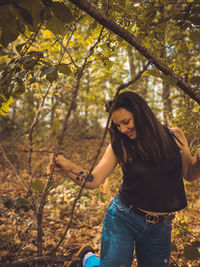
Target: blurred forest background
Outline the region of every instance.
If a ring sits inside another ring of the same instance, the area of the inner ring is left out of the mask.
[[[200,6],[199,1],[191,0],[90,0],[89,2],[80,0],[65,1],[39,0],[0,0],[0,167],[0,266],[65,266],[73,258],[76,251],[82,244],[89,243],[94,246],[98,255],[100,247],[101,230],[104,216],[110,201],[117,191],[121,182],[121,171],[118,167],[100,188],[90,191],[80,188],[61,175],[46,174],[49,154],[63,153],[66,157],[85,168],[90,170],[104,151],[109,142],[109,135],[104,131],[108,115],[105,111],[105,102],[114,97],[120,86],[138,93],[145,98],[159,119],[167,125],[180,127],[186,135],[192,152],[200,145]],[[199,181],[192,183],[185,183],[188,200],[188,207],[177,214],[174,224],[172,243],[172,258],[169,266],[198,267],[200,256]],[[114,30],[116,24],[123,31],[134,36],[133,43],[129,42]],[[105,25],[105,16],[110,24],[110,28]],[[90,14],[89,3],[94,8]]]

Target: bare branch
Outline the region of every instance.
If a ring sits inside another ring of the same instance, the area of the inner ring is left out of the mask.
[[[150,62],[148,62],[144,67],[142,70],[143,71],[141,71],[137,74],[135,78],[128,82],[119,86],[118,89],[118,90],[122,91],[120,90],[124,89],[130,85],[134,83],[139,79],[140,79],[143,73],[147,70],[149,65],[150,65]]]
[[[38,109],[35,117],[33,122],[28,131],[29,141],[29,145],[28,162],[28,173],[30,178],[28,187],[26,195],[26,198],[30,192],[32,180],[33,179],[32,174],[32,168],[31,163],[32,159],[33,145],[33,132],[36,125],[38,123],[39,117],[40,114],[45,102],[45,100],[52,86],[52,82],[47,89],[45,93],[42,98],[42,100]]]
[[[54,257],[52,256],[47,256],[35,257],[29,258],[23,261],[16,261],[10,264],[9,263],[9,267],[22,267],[33,266],[37,263],[50,265],[48,264],[62,264],[66,261],[67,257],[61,256],[59,255]]]
[[[23,189],[25,188],[25,183],[18,174],[16,170],[11,162],[6,155],[5,151],[4,150],[2,145],[0,143],[0,149],[2,153],[5,160],[6,160],[13,171],[14,175],[16,176],[20,183]]]
[[[81,20],[82,16],[80,16],[77,20],[75,24],[74,23],[74,27],[66,43],[66,45],[62,44],[64,43],[62,42],[58,39],[58,40],[60,43],[64,51],[67,53],[71,60],[73,64],[76,68],[76,69],[80,68],[78,66],[73,59],[67,47],[68,47],[68,45],[72,37],[78,26],[79,21]]]
[[[100,42],[104,27],[102,27],[99,37],[95,44],[90,48],[88,55],[87,55],[81,68],[79,68],[77,76],[77,80],[75,88],[73,92],[71,103],[67,113],[63,122],[63,125],[62,130],[59,136],[58,143],[55,150],[53,157],[53,162],[51,167],[51,171],[49,175],[48,180],[46,184],[42,195],[40,204],[38,209],[37,220],[37,226],[38,236],[37,240],[38,250],[38,255],[41,256],[42,254],[42,227],[43,215],[43,211],[48,193],[48,189],[50,184],[53,179],[53,174],[55,166],[55,160],[59,152],[59,150],[63,142],[65,133],[67,129],[68,125],[68,123],[76,98],[78,94],[78,91],[80,87],[80,82],[83,75],[84,70],[88,63],[88,60],[97,44]],[[60,245],[64,238],[59,242],[59,243],[54,250],[55,252]]]

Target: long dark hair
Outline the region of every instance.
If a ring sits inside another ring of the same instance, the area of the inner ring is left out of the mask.
[[[134,117],[135,125],[137,136],[135,141],[135,146],[140,157],[144,160],[148,160],[150,159],[157,164],[158,164],[164,160],[172,160],[175,150],[180,152],[180,147],[177,145],[168,128],[160,123],[144,99],[134,92],[127,91],[119,94],[113,110],[114,111],[120,108],[124,108],[128,111],[132,113]],[[131,140],[124,134],[119,131],[114,123],[111,120],[110,131],[111,141],[112,147],[119,161],[122,165],[126,164],[127,158],[128,146],[131,145]],[[107,101],[107,111],[109,111],[112,105],[112,101]]]

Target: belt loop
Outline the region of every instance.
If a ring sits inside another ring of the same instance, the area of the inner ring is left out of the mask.
[[[133,205],[131,204],[128,209],[128,210],[130,213],[133,207]]]

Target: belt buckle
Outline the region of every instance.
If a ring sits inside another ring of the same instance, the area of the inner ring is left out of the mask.
[[[146,222],[154,224],[159,222],[159,216],[157,215],[147,213],[145,216],[145,218]]]

